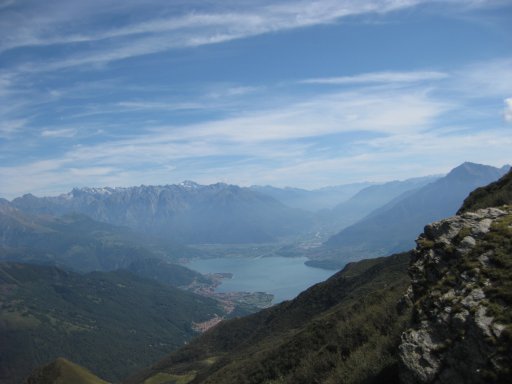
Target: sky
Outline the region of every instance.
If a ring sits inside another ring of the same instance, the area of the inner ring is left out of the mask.
[[[172,0],[0,0],[0,197],[10,199],[29,192],[39,196],[61,194],[75,187],[162,185],[191,180],[204,184],[222,182],[247,186],[252,184],[312,188],[363,181],[382,181],[444,173],[465,161],[501,166],[512,161],[512,1],[508,0],[324,0],[320,1]]]

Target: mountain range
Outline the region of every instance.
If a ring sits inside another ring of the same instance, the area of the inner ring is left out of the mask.
[[[317,221],[323,230],[328,232],[335,233],[365,217],[366,215],[392,201],[396,198],[403,194],[420,188],[438,179],[441,176],[427,176],[397,181],[392,181],[376,185],[372,185],[362,189],[349,199],[336,205],[332,209],[319,212],[317,216]]]
[[[426,224],[455,214],[466,196],[474,189],[485,185],[498,179],[506,173],[510,167],[506,166],[499,168],[466,162],[452,170],[445,176],[414,190],[407,191],[383,206],[375,210],[362,219],[333,236],[325,244],[335,254],[334,258],[341,258],[345,260],[356,260],[364,257],[381,256],[395,252],[401,252],[412,248],[416,237]]]
[[[275,241],[278,237],[299,233],[309,228],[311,217],[304,211],[288,207],[271,197],[246,188],[220,183],[205,186],[190,182],[185,182],[178,185],[132,187],[128,188],[90,188],[74,189],[69,193],[53,197],[36,197],[31,194],[12,200],[11,205],[26,213],[60,215],[75,213],[85,214],[95,220],[115,225],[123,225],[144,233],[155,235],[181,243],[257,243]]]
[[[363,189],[375,184],[370,182],[362,182],[326,187],[310,190],[289,187],[281,188],[270,186],[251,186],[250,189],[269,196],[277,200],[290,207],[297,208],[313,212],[330,209],[347,200]]]
[[[501,169],[466,162],[443,177],[432,176],[396,181],[364,187],[367,183],[353,184],[310,191],[289,188],[259,187],[243,188],[221,183],[205,186],[188,181],[177,185],[118,188],[80,188],[59,196],[38,198],[30,194],[10,201],[0,201],[0,230],[3,219],[2,242],[6,247],[14,240],[27,243],[33,240],[39,249],[42,241],[27,236],[46,238],[47,244],[56,245],[69,238],[67,227],[92,226],[101,244],[93,246],[80,244],[57,253],[62,260],[67,251],[82,252],[83,265],[80,269],[105,270],[105,266],[98,265],[98,260],[108,264],[108,257],[90,260],[96,254],[120,254],[112,246],[119,246],[131,238],[166,257],[177,258],[191,256],[194,250],[176,244],[183,243],[227,243],[238,244],[269,242],[287,239],[287,255],[301,255],[304,251],[291,244],[299,238],[326,241],[324,246],[307,254],[312,263],[328,260],[339,266],[342,261],[378,256],[410,249],[416,234],[427,223],[455,213],[465,196],[474,188],[495,180],[507,170],[506,166]],[[353,193],[352,197],[332,208],[313,213],[287,206],[273,197],[277,197],[284,201],[331,196],[333,191],[338,191],[344,198]],[[133,248],[112,259],[125,265],[134,252]],[[71,236],[77,238],[82,234],[78,231]],[[122,237],[122,241],[110,241]],[[91,229],[84,228],[91,235]]]

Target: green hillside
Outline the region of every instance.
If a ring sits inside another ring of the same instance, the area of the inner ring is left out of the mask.
[[[512,169],[509,172],[497,181],[484,187],[478,188],[472,192],[470,194],[464,201],[462,207],[459,209],[458,214],[469,211],[473,211],[481,208],[494,207],[498,207],[507,204],[512,204]]]
[[[89,371],[82,367],[63,358],[58,358],[53,362],[43,367],[37,369],[25,382],[25,384],[108,384],[107,382],[100,379]]]
[[[295,299],[247,317],[224,322],[147,370],[128,379],[126,383],[276,383],[321,383],[389,382],[397,378],[397,357],[394,351],[399,341],[400,332],[409,320],[409,311],[400,311],[397,304],[410,282],[406,273],[410,255],[406,253],[389,257],[349,264],[345,269],[326,281],[310,288]]]
[[[147,365],[180,347],[196,334],[192,328],[192,322],[202,322],[225,314],[216,301],[137,277],[125,271],[104,273],[96,272],[85,275],[69,272],[53,267],[13,263],[0,263],[0,382],[5,383],[18,383],[36,367],[62,356],[89,368],[107,380],[115,380]]]

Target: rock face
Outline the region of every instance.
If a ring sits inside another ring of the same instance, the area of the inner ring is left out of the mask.
[[[418,239],[409,271],[412,285],[407,298],[413,305],[413,325],[403,333],[399,349],[401,362],[401,381],[405,383],[473,383],[510,382],[512,359],[510,292],[512,221],[512,209],[505,207],[501,209],[488,208],[466,213],[428,225]]]

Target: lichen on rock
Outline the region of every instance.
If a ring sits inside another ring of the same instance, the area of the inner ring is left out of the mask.
[[[401,361],[401,381],[405,383],[474,383],[507,382],[510,378],[512,362],[511,313],[508,291],[501,286],[510,283],[501,281],[500,276],[511,274],[512,258],[512,210],[506,206],[501,209],[493,208],[481,209],[475,212],[467,212],[426,226],[424,232],[417,240],[418,245],[413,254],[409,271],[411,278],[411,289],[408,299],[413,302],[413,324],[403,334],[399,349]]]

